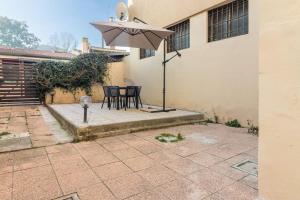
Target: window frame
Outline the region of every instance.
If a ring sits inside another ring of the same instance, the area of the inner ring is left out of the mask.
[[[155,56],[155,50],[149,49],[141,49],[140,47],[139,52],[139,56],[140,60],[143,59]],[[147,52],[148,51],[150,52]]]
[[[186,20],[180,22],[167,28],[169,30],[175,31],[173,34],[167,37],[166,45],[167,53],[170,53],[175,51],[176,50],[181,50],[190,48],[190,19],[186,19]]]
[[[221,6],[215,8],[207,11],[207,41],[212,42],[230,38],[249,34],[249,0],[236,0]]]

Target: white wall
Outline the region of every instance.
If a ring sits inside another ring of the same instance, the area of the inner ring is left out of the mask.
[[[258,39],[257,8],[256,1],[250,1],[250,21],[249,34],[219,41],[207,43],[207,12],[205,11],[190,18],[190,30],[191,34],[190,39],[191,48],[180,51],[183,57],[174,59],[167,64],[167,105],[173,107],[209,113],[211,117],[214,111],[222,122],[237,118],[245,125],[248,119],[257,124],[258,117]],[[125,80],[130,84],[143,85],[142,99],[147,103],[152,104],[161,105],[162,101],[162,68],[163,50],[162,45],[155,55],[157,56],[139,60],[139,49],[132,49],[130,56],[125,59]],[[198,11],[204,10],[208,7],[199,7],[205,5],[212,6],[216,4],[201,3],[201,5],[191,0],[182,5],[182,1],[176,0],[172,1],[172,6],[167,7],[155,5],[158,3],[150,4],[148,0],[133,1],[130,11],[136,16],[142,19],[148,19],[148,23],[161,26],[166,26],[174,22],[174,18],[178,20],[183,19],[196,12],[195,7],[192,7],[192,2],[199,6]],[[179,9],[176,16],[170,15],[173,9]],[[164,0],[161,3],[163,4],[170,1]],[[166,56],[169,57],[174,54],[172,52]],[[209,1],[218,3],[221,1]],[[190,13],[185,11],[190,9]],[[148,12],[145,10],[147,6]]]
[[[300,1],[296,0],[277,1],[267,0],[260,0],[260,11],[261,15],[260,19],[259,78],[259,106],[260,110],[259,115],[260,134],[259,143],[259,161],[260,165],[259,178],[259,186],[260,196],[265,200],[296,200],[300,199],[300,175],[299,171],[300,167],[300,71]]]

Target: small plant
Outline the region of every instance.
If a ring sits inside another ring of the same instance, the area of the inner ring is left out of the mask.
[[[2,137],[3,136],[11,134],[11,133],[4,131],[5,132],[0,132],[0,140]]]
[[[179,141],[184,139],[184,137],[179,133],[178,132],[177,138]]]
[[[213,117],[212,117],[207,113],[205,113],[207,119],[204,121],[202,122],[206,125],[209,123],[218,123],[218,117],[214,111],[213,112]]]
[[[225,125],[231,127],[239,128],[242,127],[238,120],[236,119],[234,119],[234,120],[226,122]]]
[[[11,134],[11,133],[4,131],[5,132],[1,132],[0,135],[1,136],[7,135]]]
[[[258,126],[254,126],[252,122],[253,121],[247,120],[248,128],[248,133],[253,134],[258,136],[259,134],[259,127]]]
[[[208,118],[205,122],[208,123],[216,123],[214,121]]]
[[[218,124],[219,122],[219,118],[216,114],[215,112],[214,115],[214,121],[215,119],[214,123]]]
[[[168,133],[164,133],[160,134],[161,135],[155,137],[155,139],[159,140],[158,141],[166,143],[171,142],[177,142],[182,140],[185,138],[179,133],[176,135],[178,136]]]

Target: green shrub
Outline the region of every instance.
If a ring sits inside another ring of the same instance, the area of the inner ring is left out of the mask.
[[[44,97],[46,93],[50,92],[56,87],[64,89],[73,93],[78,89],[83,89],[87,95],[91,95],[91,88],[93,84],[98,83],[103,84],[108,73],[108,69],[107,65],[110,59],[107,55],[98,53],[92,53],[88,54],[83,54],[78,56],[74,58],[69,62],[63,62],[45,61],[37,64],[36,67],[37,76],[36,77],[36,82],[40,93],[40,97]]]
[[[225,125],[231,127],[239,128],[242,127],[238,120],[236,119],[234,119],[234,120],[226,122]]]

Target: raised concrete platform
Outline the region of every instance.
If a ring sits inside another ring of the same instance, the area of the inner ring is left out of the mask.
[[[83,140],[95,137],[104,137],[113,135],[124,134],[143,130],[159,128],[179,125],[196,123],[204,120],[204,115],[201,113],[180,110],[164,113],[150,113],[137,110],[133,108],[126,111],[113,109],[109,110],[106,105],[101,110],[101,104],[97,103],[91,105],[88,111],[88,123],[83,123],[83,108],[78,104],[71,104],[49,105],[48,108],[54,117],[66,128],[73,134],[75,140]]]

